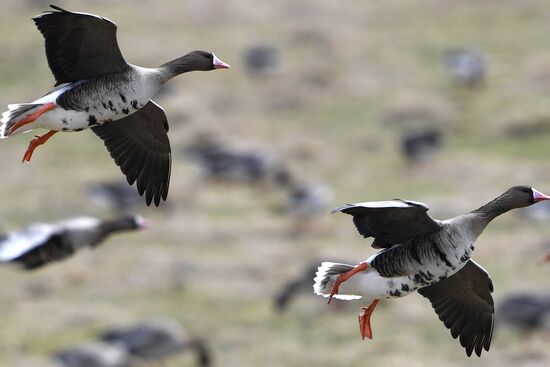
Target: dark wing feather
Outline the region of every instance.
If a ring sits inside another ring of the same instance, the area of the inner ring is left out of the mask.
[[[169,186],[171,166],[171,150],[167,133],[168,129],[168,122],[163,109],[153,101],[149,101],[145,106],[136,112],[120,120],[108,122],[92,128],[95,134],[102,139],[110,154],[126,177],[130,185],[135,182],[140,195],[145,194],[147,206],[153,201],[157,207],[161,199],[166,200]]]
[[[372,248],[386,248],[396,244],[402,243],[418,236],[430,234],[439,231],[442,226],[427,214],[428,207],[424,204],[412,201],[394,200],[395,201],[377,202],[369,202],[353,204],[349,204],[336,209],[333,212],[339,211],[353,216],[353,221],[359,233],[366,238],[371,237],[375,237]]]
[[[470,259],[463,268],[453,275],[433,285],[419,289],[418,293],[429,299],[440,319],[451,332],[453,338],[459,337],[460,342],[469,357],[475,349],[476,354],[480,356],[483,348],[488,351],[490,347],[494,323],[494,304],[491,294],[493,290],[492,282],[486,271]]]
[[[75,250],[71,245],[64,240],[64,232],[54,233],[43,243],[29,251],[14,259],[12,261],[20,263],[27,270],[33,270],[41,267],[49,263],[57,261],[70,256],[74,254]]]
[[[71,12],[52,5],[53,11],[48,11],[33,18],[33,20],[45,39],[46,56],[51,70],[56,80],[56,85],[95,77],[102,74],[117,73],[127,70],[129,66],[124,59],[117,44],[116,34],[117,26],[109,20],[92,14]]]

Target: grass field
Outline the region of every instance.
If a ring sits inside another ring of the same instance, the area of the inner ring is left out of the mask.
[[[231,140],[254,141],[279,154],[301,177],[328,183],[335,191],[334,204],[399,197],[428,202],[434,217],[443,219],[474,209],[516,184],[528,184],[544,192],[550,192],[550,129],[520,138],[506,132],[550,120],[550,3],[542,1],[453,1],[447,0],[333,1],[170,0],[162,2],[121,0],[114,2],[96,0],[86,2],[62,1],[60,7],[99,14],[117,22],[119,44],[127,62],[154,67],[194,49],[210,49],[233,67],[229,72],[187,74],[170,82],[170,91],[156,99],[167,110],[174,159],[169,201],[175,209],[167,214],[150,207],[141,212],[151,223],[148,231],[114,237],[96,251],[83,251],[72,259],[29,274],[7,265],[0,269],[0,366],[46,366],[51,352],[88,340],[105,327],[159,317],[173,317],[191,332],[205,338],[213,350],[216,366],[428,366],[542,366],[550,364],[550,334],[520,335],[501,327],[496,330],[490,352],[470,359],[440,322],[427,301],[418,295],[383,302],[373,317],[374,341],[360,341],[356,318],[362,304],[354,303],[341,308],[326,305],[324,300],[303,294],[284,315],[275,313],[271,301],[278,288],[315,258],[360,261],[374,253],[343,214],[320,218],[317,231],[292,237],[293,219],[275,214],[270,208],[281,199],[280,195],[256,188],[198,184],[194,169],[178,151],[197,134],[208,130]],[[30,165],[19,164],[31,135],[22,135],[0,142],[0,226],[5,232],[38,221],[51,221],[78,214],[110,216],[89,203],[84,191],[88,183],[123,177],[100,142],[90,131],[77,134],[60,134],[38,149]],[[495,285],[495,302],[514,290],[549,291],[550,268],[539,261],[550,246],[550,226],[544,222],[529,221],[515,212],[497,219],[478,240],[474,258],[490,272]],[[33,100],[52,87],[53,80],[45,60],[42,37],[29,19],[45,8],[48,2],[4,0],[0,20],[0,106]],[[398,144],[401,133],[410,126],[407,116],[419,111],[431,117],[422,123],[434,124],[445,132],[444,147],[428,162],[410,168],[400,154]],[[477,90],[463,90],[451,84],[440,61],[444,51],[451,47],[471,47],[483,52],[488,64],[487,83]],[[244,69],[241,55],[246,46],[268,42],[281,50],[283,67],[273,76],[251,77]],[[166,367],[195,365],[191,355],[167,361]]]

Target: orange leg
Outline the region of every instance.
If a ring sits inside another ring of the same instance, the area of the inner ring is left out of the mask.
[[[373,336],[370,322],[370,318],[375,308],[379,301],[380,300],[376,299],[367,307],[363,307],[361,312],[359,316],[359,323],[360,331],[363,341],[365,338],[372,339]]]
[[[54,135],[58,131],[52,130],[47,133],[41,136],[36,136],[29,144],[29,146],[24,155],[22,162],[30,162],[33,152],[38,146],[44,144],[48,139]]]
[[[331,290],[330,296],[329,297],[328,304],[330,304],[332,299],[334,295],[338,293],[339,287],[341,284],[357,273],[364,271],[368,268],[368,264],[366,263],[362,263],[357,266],[351,270],[347,272],[340,275],[336,280]]]
[[[55,103],[51,102],[46,104],[45,104],[37,110],[36,111],[17,122],[8,130],[7,134],[8,136],[21,127],[25,125],[33,122],[46,112],[56,107]]]

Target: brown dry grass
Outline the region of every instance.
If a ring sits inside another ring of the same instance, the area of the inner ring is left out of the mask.
[[[529,124],[527,117],[547,118],[550,114],[546,84],[548,46],[546,40],[550,30],[550,4],[540,1],[361,1],[174,1],[122,1],[62,2],[67,8],[98,13],[118,22],[120,47],[129,62],[151,67],[195,48],[211,49],[234,67],[228,72],[190,74],[172,81],[171,94],[158,99],[166,108],[171,125],[172,146],[175,151],[198,131],[209,130],[235,138],[264,142],[305,176],[324,180],[336,189],[335,203],[401,197],[429,202],[434,217],[442,218],[475,208],[514,184],[525,183],[550,192],[547,148],[550,135],[511,140],[500,132],[500,122],[517,121]],[[152,208],[141,213],[153,223],[148,232],[113,238],[97,251],[83,251],[73,259],[30,274],[7,266],[0,269],[0,308],[3,316],[0,331],[0,366],[45,366],[48,353],[90,338],[105,327],[161,316],[174,317],[192,332],[205,337],[212,346],[218,366],[385,366],[542,365],[550,363],[547,334],[526,339],[506,330],[497,330],[490,353],[470,360],[437,319],[426,300],[416,295],[386,303],[373,315],[374,341],[361,342],[355,321],[359,303],[338,311],[325,305],[322,299],[303,297],[284,316],[273,313],[270,299],[280,285],[314,257],[362,259],[373,253],[345,216],[323,217],[320,233],[296,238],[289,235],[291,220],[273,215],[267,205],[278,198],[247,188],[194,186],[193,169],[180,157],[175,158],[170,199],[176,210],[168,216]],[[100,143],[90,132],[57,136],[38,150],[30,165],[18,164],[29,138],[25,135],[2,141],[0,208],[3,230],[78,214],[108,216],[89,205],[83,189],[87,183],[121,176]],[[548,290],[550,270],[537,262],[547,244],[550,227],[511,214],[498,219],[480,238],[474,257],[492,273],[497,301],[509,291],[528,289]],[[0,18],[0,105],[34,99],[52,85],[43,53],[42,40],[29,19],[43,8],[28,1],[5,0]],[[429,112],[447,132],[444,150],[420,167],[407,167],[397,151],[397,140],[407,121],[392,124],[387,117],[416,109]],[[444,48],[464,45],[483,50],[490,65],[487,86],[476,92],[458,91],[448,82],[439,62]],[[251,78],[244,72],[240,54],[247,45],[267,41],[282,49],[284,68],[272,78]],[[192,357],[186,356],[166,363],[169,367],[192,365]]]

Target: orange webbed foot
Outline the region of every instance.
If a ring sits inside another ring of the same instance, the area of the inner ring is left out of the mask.
[[[45,143],[50,137],[54,135],[57,131],[52,130],[47,133],[41,136],[36,136],[29,144],[29,146],[26,151],[23,158],[22,162],[30,162],[33,153],[36,148],[41,145]]]
[[[359,324],[361,336],[363,340],[366,338],[370,339],[374,338],[373,337],[370,321],[370,318],[375,308],[379,301],[380,300],[375,300],[367,307],[363,307],[358,319],[359,320]]]

